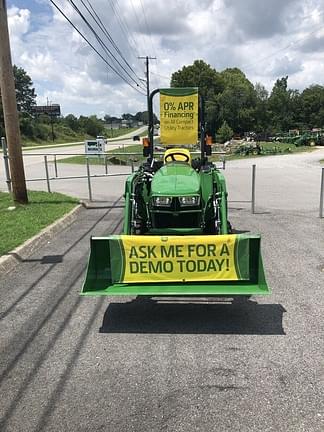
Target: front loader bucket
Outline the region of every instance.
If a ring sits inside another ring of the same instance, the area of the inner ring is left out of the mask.
[[[168,295],[182,296],[187,295],[226,295],[230,296],[243,295],[266,295],[270,293],[265,278],[260,248],[260,236],[234,235],[194,236],[139,236],[119,235],[121,236],[95,237],[91,239],[91,251],[86,278],[81,294],[85,296],[116,295],[136,296],[141,295],[151,296]]]

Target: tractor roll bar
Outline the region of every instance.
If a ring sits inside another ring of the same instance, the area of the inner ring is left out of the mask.
[[[154,129],[153,106],[153,98],[156,94],[160,92],[160,89],[154,89],[150,94],[148,101],[149,105],[148,106],[149,126],[148,130],[149,134],[149,158],[153,158],[154,148],[153,142],[154,136]],[[205,155],[205,132],[204,109],[204,101],[201,95],[199,95],[199,110],[200,132],[201,159],[203,162]]]

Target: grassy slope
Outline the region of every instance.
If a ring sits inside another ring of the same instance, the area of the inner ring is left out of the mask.
[[[261,142],[261,146],[265,154],[258,155],[254,155],[226,154],[225,159],[228,160],[240,159],[248,157],[249,158],[263,157],[268,155],[285,154],[289,154],[299,152],[311,151],[315,148],[307,146],[301,146],[297,147],[293,144]],[[107,153],[108,162],[111,154],[122,153],[124,152],[129,153],[140,153],[139,155],[129,156],[116,156],[117,159],[126,162],[131,158],[136,161],[140,161],[146,159],[141,156],[142,152],[142,144],[137,144],[135,145],[128,145],[119,149],[110,150]],[[79,156],[62,159],[58,162],[64,163],[85,164],[86,160],[85,156],[81,155]],[[104,158],[90,158],[89,161],[91,165],[104,165]],[[224,158],[222,155],[214,155],[209,159],[213,161],[218,161]],[[155,144],[159,144],[157,141]]]
[[[52,139],[44,140],[32,140],[22,137],[22,145],[23,147],[36,146],[44,146],[56,144],[75,142],[81,142],[87,139],[91,139],[93,138],[85,135],[74,134],[76,135],[59,135],[55,138],[54,142]]]
[[[142,153],[142,145],[137,144],[135,145],[128,145],[123,148],[111,150],[107,152],[107,159],[109,162],[109,158],[113,157],[114,154],[119,153]],[[86,162],[86,158],[83,154],[79,156],[73,156],[69,158],[60,159],[58,162],[62,163],[85,164]],[[103,158],[94,157],[90,157],[89,160],[90,164],[95,165],[104,165],[105,162]],[[140,160],[145,159],[140,155],[133,155],[135,156],[117,156],[118,160],[127,161],[131,157],[135,160]]]
[[[0,218],[1,222],[0,241],[0,256],[13,249],[42,230],[43,228],[52,223],[74,208],[78,202],[76,199],[58,193],[34,192],[28,191],[29,201],[29,205],[21,205],[13,203],[10,195],[6,193],[0,192]],[[7,210],[11,206],[16,206],[14,210]]]
[[[56,138],[53,142],[50,132],[47,140],[31,140],[22,136],[22,142],[24,147],[29,146],[40,146],[73,142],[78,142],[83,141],[87,139],[93,139],[95,138],[88,135],[73,133],[73,131],[69,134],[61,133],[59,128],[55,129],[54,125],[54,130]],[[130,133],[138,129],[139,128],[123,128],[115,130],[105,129],[104,134],[105,138],[116,138],[120,136],[125,134]]]

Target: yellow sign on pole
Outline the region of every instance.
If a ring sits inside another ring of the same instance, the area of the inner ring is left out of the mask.
[[[173,88],[169,89],[160,89],[160,142],[164,145],[178,145],[176,144],[187,145],[196,144],[198,139],[198,88]]]

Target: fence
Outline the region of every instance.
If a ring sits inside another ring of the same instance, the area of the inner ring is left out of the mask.
[[[48,192],[51,193],[51,182],[59,180],[87,179],[89,201],[93,201],[92,186],[91,179],[95,178],[108,177],[128,176],[135,171],[136,157],[137,159],[143,155],[137,152],[124,152],[116,152],[108,154],[92,154],[90,158],[81,153],[31,153],[33,152],[23,153],[23,157],[43,157],[43,161],[45,170],[45,177],[26,178],[26,182],[34,182],[45,181],[46,183]],[[72,157],[75,156],[85,156],[86,173],[84,175],[70,176],[60,176],[58,166],[58,157]],[[127,159],[125,165],[130,167],[130,172],[114,173],[108,173],[109,159],[109,158],[121,156]],[[5,138],[1,137],[1,141],[2,147],[6,181],[8,191],[11,192],[11,180],[9,162],[10,157],[8,151]],[[96,157],[103,161],[104,173],[100,174],[92,174],[90,168],[92,156]],[[49,171],[49,164],[51,161],[54,165],[54,176],[50,176]],[[155,155],[158,158],[162,158],[164,154],[163,152],[156,152]],[[220,168],[225,170],[225,159],[224,159]],[[193,151],[192,155],[199,155],[202,153]]]
[[[22,157],[42,157],[44,167],[45,177],[40,177],[26,178],[26,182],[37,182],[41,181],[45,182],[49,193],[52,189],[52,182],[61,180],[66,181],[77,179],[87,179],[87,191],[89,201],[93,201],[93,184],[92,180],[96,178],[127,176],[135,171],[138,160],[142,155],[140,153],[132,152],[116,152],[103,155],[97,155],[98,158],[101,157],[103,168],[103,172],[94,174],[91,170],[91,160],[85,157],[85,173],[81,175],[60,175],[58,162],[60,157],[85,156],[78,153],[39,153],[25,152]],[[256,164],[252,164],[250,194],[251,198],[244,201],[236,201],[230,200],[229,203],[246,203],[251,205],[251,213],[254,214],[256,207]],[[124,156],[125,163],[129,170],[122,172],[116,172],[114,173],[108,172],[109,160],[111,156],[116,157]],[[1,139],[3,151],[4,168],[7,187],[9,192],[11,192],[11,183],[9,161],[9,157],[6,145],[5,138]],[[319,218],[324,218],[324,168],[321,168],[321,175],[319,213]],[[50,176],[49,164],[52,163],[54,168],[54,174]],[[225,169],[226,165],[225,159],[222,159],[220,169]],[[161,158],[164,153],[156,152],[156,157]],[[191,152],[195,155],[200,155],[200,152]]]

